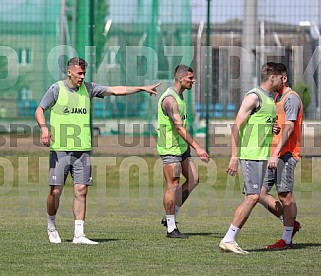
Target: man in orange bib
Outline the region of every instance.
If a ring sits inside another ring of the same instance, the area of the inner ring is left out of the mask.
[[[294,170],[300,158],[300,146],[302,130],[303,106],[299,95],[288,86],[287,79],[287,70],[284,64],[280,63],[278,65],[283,73],[283,86],[277,92],[275,99],[277,119],[277,124],[280,129],[279,133],[274,135],[271,150],[271,155],[268,164],[268,169],[264,181],[260,197],[260,203],[272,213],[283,221],[283,234],[281,239],[274,244],[264,247],[267,249],[287,249],[292,248],[292,239],[294,235],[301,227],[299,222],[295,220],[297,215],[297,206],[293,195],[294,177]],[[280,202],[275,199],[269,192],[275,183]]]

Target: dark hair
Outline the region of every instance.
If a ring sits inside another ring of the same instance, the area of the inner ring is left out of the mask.
[[[278,63],[277,66],[277,71],[283,72],[282,73],[282,74],[287,75],[287,70],[286,66],[282,63]]]
[[[78,66],[82,68],[83,69],[85,69],[88,65],[88,64],[84,59],[77,57],[72,57],[74,58],[70,58],[67,64],[68,68],[70,66]]]
[[[178,76],[185,76],[187,72],[189,72],[193,73],[193,69],[190,67],[186,65],[181,65],[183,64],[179,65],[175,68],[175,72],[174,75],[176,80]]]
[[[270,75],[283,75],[283,71],[279,63],[272,62],[268,62],[262,66],[261,71],[261,82],[263,82],[267,81]]]

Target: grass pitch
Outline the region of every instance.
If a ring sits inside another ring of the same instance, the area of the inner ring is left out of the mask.
[[[57,225],[63,243],[57,245],[49,243],[46,232],[46,214],[45,203],[48,190],[48,157],[31,155],[7,155],[0,158],[0,205],[1,209],[0,218],[1,247],[0,252],[0,275],[66,275],[71,274],[112,275],[265,275],[319,275],[321,270],[320,259],[321,239],[320,235],[321,215],[320,187],[321,177],[321,166],[318,158],[303,159],[299,164],[296,173],[296,188],[295,193],[298,205],[298,219],[303,226],[294,239],[295,249],[283,251],[267,251],[263,249],[264,245],[273,243],[282,236],[282,224],[261,206],[257,206],[239,235],[238,242],[242,248],[249,251],[249,255],[239,255],[221,252],[217,245],[230,225],[235,207],[242,200],[241,189],[241,177],[231,178],[225,174],[228,158],[214,158],[212,163],[207,166],[200,166],[201,183],[193,192],[177,217],[179,229],[190,236],[188,240],[169,239],[165,237],[166,229],[159,223],[163,215],[162,199],[164,185],[158,159],[150,157],[93,157],[95,186],[90,187],[85,232],[89,238],[99,241],[99,245],[73,245],[72,189],[70,179],[66,185],[57,218]]]

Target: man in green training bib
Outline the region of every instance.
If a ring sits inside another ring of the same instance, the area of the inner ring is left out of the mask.
[[[60,197],[62,193],[67,176],[70,172],[74,183],[74,193],[73,210],[75,225],[73,243],[80,244],[98,244],[98,242],[88,239],[84,233],[84,225],[86,209],[86,199],[88,191],[88,186],[92,185],[92,171],[90,153],[92,147],[90,118],[91,114],[91,99],[95,97],[101,98],[112,95],[117,96],[130,95],[141,91],[145,91],[151,95],[157,94],[156,89],[160,83],[154,85],[134,87],[124,86],[117,86],[113,87],[100,85],[92,82],[84,82],[86,72],[87,62],[81,58],[75,57],[69,60],[67,66],[67,79],[54,83],[47,91],[36,110],[35,115],[37,122],[41,129],[41,140],[44,145],[50,147],[50,191],[47,200],[48,226],[47,231],[50,243],[62,243],[57,230],[55,218],[59,205]],[[44,113],[48,108],[50,111],[50,129],[46,124]]]
[[[163,225],[167,227],[167,237],[172,238],[188,238],[188,236],[180,232],[176,226],[176,215],[180,207],[186,200],[193,189],[197,186],[199,179],[197,171],[190,154],[190,146],[194,149],[203,162],[209,162],[209,155],[197,142],[188,131],[186,124],[187,114],[183,94],[186,89],[190,91],[195,80],[192,68],[185,65],[178,65],[175,70],[175,78],[173,86],[168,88],[160,98],[158,104],[158,133],[157,150],[163,162],[163,169],[166,182],[166,188],[163,201],[166,215],[161,221]],[[185,177],[186,181],[180,187],[179,184],[181,173]]]
[[[236,208],[232,222],[226,234],[219,244],[220,248],[225,251],[230,251],[239,254],[247,254],[248,252],[242,249],[236,242],[236,238],[249,216],[254,207],[258,203],[270,153],[270,148],[272,144],[273,132],[273,127],[276,121],[276,108],[271,93],[281,88],[283,84],[283,73],[275,62],[268,62],[261,67],[261,85],[247,92],[242,102],[234,123],[231,130],[231,139],[232,155],[227,170],[228,174],[234,176],[238,170],[238,162],[240,159],[244,182],[243,190],[244,198],[241,204]]]

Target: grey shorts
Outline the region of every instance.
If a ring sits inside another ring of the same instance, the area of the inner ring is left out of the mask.
[[[287,192],[293,192],[294,182],[294,170],[298,161],[289,153],[286,153],[278,159],[277,169],[274,170],[268,169],[265,176],[263,186],[267,189],[268,193],[272,188],[275,183],[276,185],[276,189],[278,193]]]
[[[167,164],[176,163],[180,163],[184,161],[187,158],[191,157],[190,151],[189,149],[186,151],[181,155],[176,156],[174,155],[162,155],[160,156],[162,160],[164,165]]]
[[[242,168],[243,178],[244,179],[243,194],[247,195],[252,194],[260,194],[265,174],[266,174],[267,166],[267,160],[247,160],[241,159],[240,162]]]
[[[73,179],[73,184],[79,184],[92,185],[92,169],[90,156],[90,152],[76,151],[61,151],[63,152],[55,151],[50,151],[50,160],[49,185],[64,185],[68,175],[70,172]]]

